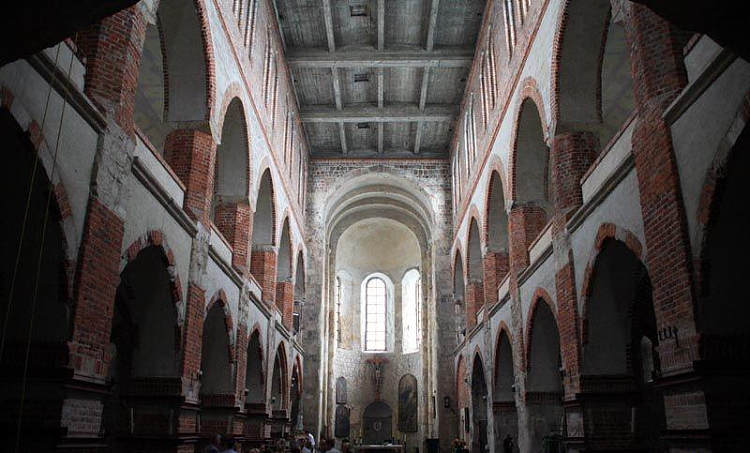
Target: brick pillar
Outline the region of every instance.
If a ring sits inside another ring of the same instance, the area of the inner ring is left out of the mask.
[[[678,171],[673,147],[670,127],[663,118],[663,112],[687,84],[682,52],[682,32],[644,6],[631,3],[626,33],[631,51],[631,67],[633,74],[635,101],[638,117],[632,136],[632,150],[638,182],[645,238],[646,260],[652,285],[652,297],[658,330],[676,328],[679,333],[679,343],[672,338],[659,341],[658,353],[663,376],[692,371],[693,361],[698,358],[698,340],[694,318],[694,300],[690,245]],[[665,383],[661,388],[664,399],[667,428],[670,437],[679,437],[683,431],[708,429],[710,391],[699,387],[703,384],[686,384],[690,378]],[[737,384],[719,384],[720,393]],[[720,405],[716,408],[719,412],[724,408]]]
[[[681,340],[679,350],[672,342],[664,341],[659,345],[662,371],[667,372],[690,366],[695,354],[695,332],[689,242],[678,171],[672,144],[670,127],[662,118],[663,111],[679,93],[687,82],[681,52],[676,48],[678,33],[671,25],[643,6],[633,4],[631,8],[628,37],[631,41],[631,55],[636,103],[639,117],[632,137],[634,162],[638,179],[649,273],[653,287],[653,302],[659,329],[674,326],[679,329]]]
[[[138,4],[119,12],[78,33],[77,44],[86,56],[85,94],[106,111],[113,113],[115,122],[131,137],[135,136],[133,115],[140,63],[146,28],[145,18]]]
[[[289,330],[292,331],[293,313],[294,291],[293,281],[283,281],[276,284],[276,290],[275,299],[276,307],[281,311],[284,326]]]
[[[204,318],[205,304],[205,291],[193,282],[188,282],[188,289],[184,324],[182,334],[182,358],[180,370],[184,380],[195,380],[201,367],[202,334]]]
[[[552,176],[553,198],[555,213],[554,232],[564,229],[565,223],[583,202],[581,187],[581,179],[595,160],[599,146],[598,138],[592,132],[582,131],[563,133],[556,135],[552,141]]]
[[[227,240],[232,247],[233,251],[232,258],[232,264],[239,272],[243,274],[249,270],[250,255],[253,219],[253,213],[248,202],[231,202],[229,203],[223,203],[216,207],[216,211],[214,217],[214,223],[218,229]]]
[[[246,381],[247,349],[249,340],[246,323],[244,322],[238,323],[237,334],[235,345],[235,362],[237,367],[235,383],[235,393],[239,398],[244,406],[246,399],[244,392]],[[250,303],[246,299],[241,301],[241,303]]]
[[[489,251],[485,253],[483,260],[483,270],[484,292],[485,301],[488,306],[498,302],[498,288],[499,284],[505,277],[509,270],[509,261],[508,254],[503,252],[491,252]]]
[[[511,209],[509,216],[509,243],[510,253],[509,260],[510,268],[517,272],[530,265],[529,260],[528,249],[532,242],[539,234],[546,224],[547,220],[547,216],[544,210],[540,207],[529,204],[523,205],[514,205]]]
[[[466,287],[466,299],[465,303],[466,307],[467,324],[467,334],[477,323],[477,313],[482,307],[484,302],[483,285],[482,281],[470,281]]]
[[[270,305],[275,302],[276,284],[277,250],[275,246],[271,245],[253,245],[250,266],[250,271],[261,287],[263,301]]]
[[[207,225],[211,212],[211,201],[213,190],[213,185],[216,145],[211,134],[200,129],[179,129],[168,134],[165,143],[165,158],[174,172],[186,186],[184,209],[194,219]]]

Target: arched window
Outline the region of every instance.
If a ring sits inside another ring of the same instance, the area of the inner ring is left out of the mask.
[[[365,351],[386,351],[386,284],[381,278],[373,277],[367,283],[366,288]]]
[[[421,290],[421,277],[418,270],[412,269],[405,274],[402,280],[402,324],[403,330],[402,334],[403,348],[403,353],[410,353],[419,351],[421,335],[421,307],[422,303]]]

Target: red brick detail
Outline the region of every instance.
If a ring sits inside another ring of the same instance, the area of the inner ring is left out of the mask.
[[[498,288],[499,284],[505,277],[509,271],[509,254],[501,252],[487,252],[483,258],[484,276],[484,289],[485,301],[488,306],[498,301]]]
[[[283,323],[288,330],[292,331],[293,313],[293,306],[294,286],[291,281],[286,281],[282,282],[277,282],[276,287],[275,301],[276,307],[281,311]]]
[[[236,365],[235,394],[239,396],[242,403],[245,401],[245,396],[244,392],[246,381],[247,352],[247,347],[249,340],[246,324],[241,321],[238,326],[235,344],[235,355],[233,359]]]
[[[72,209],[63,183],[61,182],[56,183],[58,184],[54,184],[54,195],[57,202],[58,210],[59,208],[60,219],[63,220],[69,217],[72,213]]]
[[[207,224],[209,219],[213,186],[216,144],[209,133],[195,129],[183,129],[172,131],[167,137],[165,143],[165,158],[175,173],[185,185],[187,189],[185,194],[184,209],[193,219]]]
[[[276,275],[277,253],[272,250],[253,250],[251,257],[250,271],[261,287],[262,291],[262,297],[263,301],[269,304],[273,304],[275,300],[276,284]]]
[[[566,371],[563,383],[566,395],[572,395],[580,391],[580,379],[581,349],[579,343],[578,302],[575,281],[575,272],[572,257],[566,263],[555,275],[555,284],[558,307],[558,327],[560,339],[562,363]]]
[[[146,22],[139,6],[135,5],[104,19],[99,23],[79,33],[77,42],[86,57],[85,93],[105,111],[113,110],[115,122],[128,134],[133,138],[135,128],[133,116],[138,75],[146,29]]]
[[[463,355],[461,355],[458,360],[456,371],[456,397],[457,405],[460,412],[464,407],[467,407],[469,397],[468,392],[468,388],[464,380],[466,375],[465,363]]]
[[[633,77],[636,107],[640,112],[648,105],[652,105],[662,112],[687,84],[687,74],[684,66],[681,42],[682,33],[671,24],[657,15],[647,7],[640,4],[635,3],[631,5],[630,14],[626,27],[626,34],[631,52],[631,66]],[[645,120],[641,115],[641,121]]]
[[[10,89],[3,85],[0,85],[0,106],[9,110],[10,110],[14,99],[14,95]]]
[[[511,209],[509,217],[509,241],[510,255],[509,260],[511,269],[517,272],[530,265],[528,251],[529,247],[546,225],[547,219],[545,211],[540,207],[528,204],[529,205],[516,205]]]
[[[188,282],[188,287],[182,343],[183,346],[181,368],[181,373],[184,378],[191,379],[196,379],[201,366],[202,334],[204,317],[205,295],[205,291],[192,282]]]
[[[232,264],[242,274],[249,270],[249,266],[251,242],[253,222],[253,213],[250,206],[247,202],[233,202],[221,204],[215,208],[214,219],[214,223],[223,236],[226,238],[232,248]]]
[[[553,197],[555,209],[560,225],[555,225],[557,231],[561,231],[570,216],[583,202],[581,187],[581,179],[594,161],[599,148],[598,137],[590,132],[581,131],[559,134],[552,139],[552,154],[551,158]]]
[[[73,331],[69,344],[70,364],[80,375],[103,377],[107,375],[110,358],[108,352],[110,341],[111,321],[116,290],[119,283],[119,267],[124,227],[124,223],[117,215],[102,204],[95,198],[91,198],[89,205],[81,241],[78,264],[75,277]]]
[[[531,303],[526,320],[524,351],[524,355],[525,359],[522,364],[524,372],[527,370],[528,363],[530,363],[530,353],[532,337],[532,329],[536,310],[539,303],[546,303],[548,306],[555,319],[555,323],[558,329],[557,333],[559,337],[559,323],[558,314],[552,299],[546,291],[541,288],[537,288],[533,294]],[[549,332],[550,336],[554,332]]]
[[[466,299],[465,303],[467,320],[467,331],[474,327],[477,323],[477,313],[484,305],[483,283],[479,281],[472,281],[467,284],[466,289]]]

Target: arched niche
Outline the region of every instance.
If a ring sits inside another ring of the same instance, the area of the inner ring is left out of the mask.
[[[147,26],[142,56],[139,69],[134,116],[136,124],[158,151],[162,151],[166,136],[171,132],[177,122],[206,120],[208,115],[208,75],[201,22],[194,1],[184,0],[160,0],[155,22]]]
[[[287,366],[286,353],[283,344],[281,344],[278,349],[274,360],[271,385],[271,408],[274,410],[281,410],[287,408],[287,397],[288,393],[287,388]]]
[[[203,327],[201,361],[201,386],[200,393],[202,398],[210,400],[212,396],[233,394],[234,390],[232,381],[233,369],[233,359],[230,346],[229,330],[230,326],[225,315],[224,301],[219,300],[213,303],[206,316]],[[210,401],[204,401],[204,405],[213,403]]]
[[[456,336],[460,339],[462,335],[465,335],[466,321],[465,302],[465,280],[463,266],[463,261],[460,250],[457,250],[454,262],[453,275],[453,293],[455,309],[455,318]]]
[[[495,447],[496,451],[502,451],[503,441],[509,436],[518,444],[518,417],[515,402],[515,372],[511,342],[506,330],[502,329],[498,337],[495,353],[495,364],[493,390],[493,414]]]
[[[552,210],[550,191],[550,168],[549,149],[545,142],[541,116],[538,107],[531,98],[525,98],[521,105],[517,126],[514,157],[514,202],[523,205],[530,205],[538,207],[545,211],[547,218],[551,215]]]
[[[287,217],[284,221],[281,232],[279,243],[277,263],[277,282],[290,282],[292,278],[292,266],[291,259],[292,255],[289,226],[289,221]]]
[[[632,113],[634,108],[634,96],[629,53],[625,35],[626,7],[623,1],[569,0],[565,6],[566,10],[561,25],[558,60],[558,69],[555,74],[558,92],[558,133],[583,130],[595,133],[601,146],[606,145]]]
[[[496,292],[499,284],[505,277],[509,270],[509,242],[508,238],[509,230],[509,222],[506,209],[502,179],[497,171],[493,171],[490,180],[487,201],[486,225],[487,251],[491,259],[491,269],[494,273],[494,285],[489,286],[485,285],[491,291]],[[490,295],[487,295],[489,301]]]
[[[252,241],[253,247],[274,244],[275,228],[275,220],[274,189],[270,169],[267,169],[263,174],[260,180],[256,203],[256,209],[253,220]]]
[[[217,146],[214,182],[214,194],[212,202],[212,213],[215,224],[221,224],[217,220],[217,209],[224,205],[229,205],[248,202],[249,188],[249,156],[247,126],[242,104],[239,98],[234,98],[229,104],[223,121],[221,143]]]
[[[476,353],[472,369],[471,383],[472,419],[471,429],[472,431],[472,442],[471,449],[472,453],[484,453],[488,440],[487,434],[488,430],[488,395],[484,368],[482,360],[480,356]]]
[[[260,332],[256,328],[250,337],[247,347],[246,372],[245,377],[245,388],[247,391],[246,404],[260,405],[265,406],[264,400],[265,390],[263,364],[263,352],[260,337]]]
[[[529,433],[530,451],[542,451],[545,436],[562,436],[563,423],[561,362],[559,333],[555,317],[548,303],[540,297],[534,302],[533,307],[529,344],[526,398],[527,410],[531,416],[537,418],[537,423],[527,427]]]

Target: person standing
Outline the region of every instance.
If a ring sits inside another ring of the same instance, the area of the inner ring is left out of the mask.
[[[205,453],[220,453],[220,449],[222,438],[220,434],[215,434],[211,437],[209,445],[205,448]]]
[[[507,434],[503,442],[503,453],[513,453],[514,442],[510,434]]]

